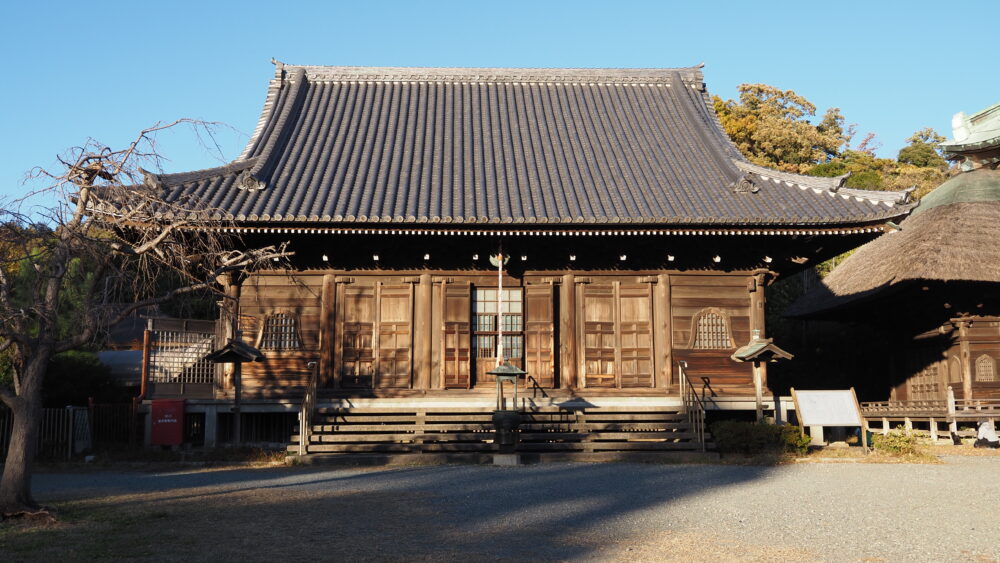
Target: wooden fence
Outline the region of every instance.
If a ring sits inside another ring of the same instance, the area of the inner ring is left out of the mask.
[[[130,404],[119,405],[92,405],[88,407],[42,408],[42,413],[36,458],[49,460],[70,459],[74,455],[94,448],[116,444],[136,443],[136,418],[132,414],[132,408]],[[5,459],[10,442],[13,426],[13,412],[0,405],[0,460]]]

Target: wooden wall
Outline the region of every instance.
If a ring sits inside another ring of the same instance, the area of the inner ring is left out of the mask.
[[[269,315],[280,314],[291,316],[298,320],[298,335],[301,340],[301,348],[293,350],[265,350],[266,361],[243,364],[242,371],[243,392],[245,397],[270,397],[290,392],[294,394],[301,393],[308,380],[310,371],[306,364],[319,359],[321,343],[320,322],[322,311],[322,276],[257,275],[244,282],[240,291],[240,328],[243,339],[251,345],[261,346],[260,339],[263,327]]]
[[[697,387],[707,384],[719,395],[752,395],[754,391],[750,364],[738,364],[729,357],[737,347],[747,343],[751,334],[751,297],[748,288],[751,278],[745,276],[698,275],[671,275],[671,310],[673,322],[672,339],[675,359],[688,362],[688,375]],[[709,315],[715,315],[710,320],[717,323],[717,319],[728,326],[731,340],[726,348],[699,348],[705,344],[696,343],[699,322],[709,324],[705,318]],[[761,321],[759,328],[764,329]]]
[[[731,360],[735,348],[749,342],[752,326],[763,331],[763,289],[752,273],[689,273],[662,271],[598,272],[525,272],[517,277],[505,276],[504,286],[523,288],[523,363],[534,387],[603,394],[676,394],[676,361],[687,361],[689,377],[701,387],[703,378],[719,396],[754,394],[751,366]],[[330,392],[390,395],[432,390],[493,390],[493,382],[478,381],[474,367],[472,297],[476,287],[496,288],[496,275],[489,272],[381,272],[310,271],[258,273],[242,284],[240,303],[242,337],[259,346],[269,318],[278,314],[296,318],[301,344],[294,350],[264,350],[267,361],[243,366],[243,382],[247,395],[274,396],[286,389],[299,391],[308,378],[307,362],[316,361],[321,385]]]
[[[957,399],[1000,399],[1000,317],[973,317],[969,319],[948,323],[937,329],[919,335],[898,356],[895,363],[906,375],[905,379],[892,390],[892,398],[898,400],[942,400],[946,398],[947,388],[951,387]]]

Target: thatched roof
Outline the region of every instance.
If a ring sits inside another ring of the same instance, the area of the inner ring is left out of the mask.
[[[900,231],[890,232],[863,246],[832,271],[819,286],[809,291],[784,312],[786,316],[797,317],[821,316],[834,310],[848,308],[892,292],[907,283],[919,280],[948,282],[959,281],[1000,283],[1000,171],[984,168],[955,176],[926,197],[916,213],[904,221]]]

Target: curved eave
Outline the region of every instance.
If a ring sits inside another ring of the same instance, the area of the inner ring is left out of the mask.
[[[320,235],[329,234],[417,236],[422,235],[447,236],[504,236],[521,237],[638,236],[736,236],[767,237],[800,236],[804,237],[878,234],[892,229],[884,224],[876,224],[831,228],[819,228],[804,226],[773,228],[709,227],[704,225],[690,228],[667,227],[661,226],[645,228],[623,228],[594,227],[583,229],[540,229],[454,228],[430,228],[426,226],[395,226],[377,227],[362,225],[348,225],[326,226],[302,224],[288,224],[280,225],[257,222],[245,224],[218,224],[194,228],[246,234],[289,234]]]

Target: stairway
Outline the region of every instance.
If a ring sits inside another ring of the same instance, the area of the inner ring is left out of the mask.
[[[393,409],[359,408],[350,409],[316,408],[307,450],[307,454],[489,454],[496,451],[490,408],[397,408]],[[633,408],[623,407],[586,408],[568,410],[555,407],[538,407],[522,413],[518,452],[532,454],[560,454],[569,459],[586,454],[645,452],[702,452],[702,447],[691,430],[686,414],[681,409],[660,407]],[[289,453],[298,454],[301,436],[295,434]]]

